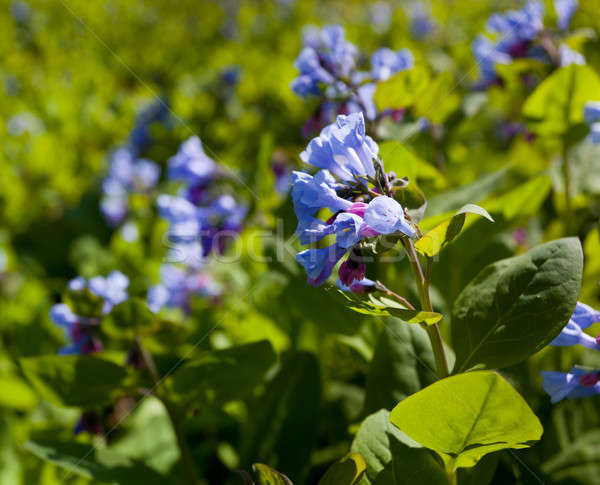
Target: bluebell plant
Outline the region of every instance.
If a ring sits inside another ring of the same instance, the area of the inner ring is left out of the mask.
[[[591,370],[575,366],[568,373],[551,371],[542,372],[544,390],[550,395],[553,403],[557,402],[565,398],[572,399],[592,396],[600,393],[600,370]],[[600,336],[594,337],[583,331],[600,320],[600,313],[587,305],[578,302],[571,318],[559,335],[551,342],[550,346],[569,347],[578,345],[589,349],[600,350]]]
[[[59,354],[89,354],[103,350],[103,344],[99,337],[101,321],[103,317],[110,313],[113,307],[127,300],[128,294],[129,279],[119,271],[114,271],[105,277],[101,276],[95,276],[87,280],[81,276],[69,281],[66,297],[66,302],[55,304],[50,311],[50,318],[55,324],[63,329],[70,344],[59,350]]]
[[[523,58],[532,59],[557,66],[563,66],[571,64],[585,64],[585,57],[562,42],[562,38],[568,29],[572,18],[579,4],[573,0],[556,0],[554,5],[558,20],[558,30],[553,32],[545,28],[543,22],[545,9],[543,3],[537,0],[529,0],[520,10],[511,10],[503,14],[495,13],[490,16],[486,24],[487,35],[478,35],[472,44],[472,50],[480,72],[480,77],[476,87],[483,90],[493,84],[502,84],[495,67],[500,64],[511,64],[514,60]]]
[[[600,144],[600,101],[590,101],[585,104],[584,109],[584,121],[588,124],[590,129],[589,138],[590,141],[595,144]]]
[[[333,121],[338,114],[346,114],[362,112],[368,120],[374,120],[378,114],[373,99],[376,83],[387,79],[397,72],[412,68],[415,63],[412,54],[407,48],[396,51],[383,47],[371,55],[371,65],[369,70],[359,70],[359,53],[357,48],[345,38],[344,29],[338,25],[327,25],[320,30],[312,27],[306,29],[303,38],[303,47],[295,62],[295,66],[300,72],[298,76],[292,83],[291,88],[300,97],[318,97],[320,101],[316,114],[309,119],[304,128],[306,134],[318,131],[327,124]]]

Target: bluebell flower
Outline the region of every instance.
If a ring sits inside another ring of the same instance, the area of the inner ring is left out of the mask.
[[[600,121],[600,101],[590,101],[585,103],[584,108],[584,120],[587,124],[591,124],[595,122]]]
[[[298,219],[302,221],[309,219],[320,209],[326,207],[333,213],[349,208],[352,204],[351,202],[342,198],[337,195],[336,189],[338,185],[328,170],[321,170],[313,176],[304,172],[294,171],[292,174],[292,197],[294,204],[294,209]]]
[[[568,31],[572,17],[578,9],[578,0],[554,0],[554,6],[558,19],[558,25],[559,29]]]
[[[511,56],[499,50],[497,46],[485,36],[480,35],[475,38],[472,44],[472,51],[480,71],[480,81],[479,83],[481,87],[486,87],[494,83],[497,79],[496,68],[496,64],[510,64],[512,60]]]
[[[215,178],[218,173],[217,167],[215,163],[204,151],[201,140],[197,136],[193,136],[181,144],[178,152],[168,160],[168,170],[169,178],[175,180],[182,180],[188,185],[203,185],[208,183]]]
[[[555,403],[565,398],[572,399],[595,396],[594,395],[600,394],[600,373],[596,372],[591,372],[574,366],[568,373],[545,371],[541,373],[543,378],[542,388],[551,396],[552,403]]]
[[[102,315],[108,314],[114,306],[128,299],[127,289],[129,282],[128,278],[118,271],[114,271],[105,277],[99,276],[93,277],[89,281],[82,277],[78,277],[71,280],[68,285],[69,292],[82,293],[88,291],[100,298],[102,304],[101,313],[90,315],[77,315],[67,304],[61,303],[53,305],[50,310],[50,319],[58,326],[63,329],[70,344],[60,349],[58,353],[63,355],[72,354],[86,354],[101,351],[103,346],[97,335]]]
[[[388,79],[395,73],[409,69],[414,66],[414,57],[409,49],[401,49],[397,51],[394,51],[388,48],[380,48],[371,55],[371,74],[373,79],[377,81],[384,81]]]
[[[129,285],[129,278],[119,271],[113,271],[105,277],[101,276],[96,276],[91,278],[88,283],[89,288],[92,293],[103,298],[104,302],[103,313],[108,313],[115,306],[127,300],[128,296],[127,289]]]
[[[364,118],[362,113],[354,113],[349,115],[339,115],[336,122],[325,127],[319,136],[311,141],[305,151],[300,154],[301,160],[320,168],[328,170],[343,181],[354,181],[356,176],[365,176],[374,177],[375,171],[373,160],[377,158],[378,152],[378,146],[365,132]]]
[[[364,278],[359,281],[353,281],[350,285],[346,285],[342,283],[342,282],[339,278],[336,283],[339,288],[343,291],[359,294],[366,293],[370,292],[375,290],[375,282],[367,278]]]
[[[221,295],[222,289],[208,272],[192,270],[173,265],[166,264],[161,266],[160,271],[160,284],[151,287],[148,293],[148,305],[151,311],[158,312],[164,307],[171,308],[179,308],[186,313],[190,313],[190,301],[193,296],[197,296],[214,299]]]
[[[487,29],[503,36],[501,43],[506,48],[505,52],[509,52],[512,47],[520,43],[534,40],[538,34],[543,28],[544,4],[538,1],[534,0],[526,3],[524,7],[519,10],[513,10],[509,11],[504,14],[495,13],[490,16],[486,24]]]
[[[585,57],[580,53],[569,47],[565,44],[560,44],[558,49],[559,65],[562,67],[570,65],[585,65],[586,63]]]
[[[151,139],[150,126],[154,123],[167,121],[170,109],[167,100],[162,97],[158,97],[155,101],[151,103],[142,110],[136,118],[135,123],[129,138],[129,146],[135,155],[137,156],[151,145]]]
[[[160,215],[169,222],[169,239],[175,242],[194,240],[200,232],[201,228],[200,217],[196,206],[183,197],[177,196],[172,196],[165,194],[161,194],[157,199],[157,204]]]
[[[435,27],[430,15],[421,2],[417,2],[412,5],[409,13],[410,21],[410,30],[413,37],[417,39],[423,39],[433,31]]]
[[[596,350],[600,350],[600,344],[599,346],[596,339],[582,331],[596,322],[600,322],[600,313],[588,306],[578,301],[574,312],[569,321],[558,336],[549,344],[552,346],[566,346],[579,345]]]
[[[296,255],[296,259],[304,268],[308,277],[308,283],[314,286],[319,286],[330,276],[335,266],[344,255],[347,249],[335,244],[325,248],[314,248],[305,250],[300,252]]]
[[[109,172],[102,185],[103,195],[100,205],[102,212],[109,223],[115,225],[123,221],[127,215],[129,207],[128,198],[131,193],[147,193],[155,187],[160,176],[160,167],[152,161],[144,159],[135,159],[134,155],[130,148],[120,148],[113,153],[110,159]]]
[[[589,139],[591,143],[596,144],[600,144],[600,101],[588,101],[584,106],[584,121],[590,126],[590,130]]]
[[[357,51],[356,47],[345,39],[344,29],[338,25],[329,25],[320,30],[313,28],[306,29],[303,38],[304,46],[294,64],[300,72],[299,76],[293,81],[291,86],[293,91],[300,96],[317,95],[323,91],[321,85],[332,87],[339,78],[348,78],[355,69]]]
[[[368,204],[364,218],[366,224],[374,230],[381,234],[390,234],[396,232],[400,232],[410,237],[415,236],[415,231],[409,222],[406,220],[402,206],[392,198],[385,196],[380,196],[375,198]]]

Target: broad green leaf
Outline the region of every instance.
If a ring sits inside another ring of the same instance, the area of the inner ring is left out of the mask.
[[[397,109],[406,108],[412,106],[427,87],[430,79],[427,70],[423,67],[417,66],[407,70],[398,72],[387,80],[377,84],[374,96],[374,101],[379,111],[387,109]]]
[[[179,460],[180,454],[175,434],[169,417],[162,403],[156,398],[148,397],[143,400],[120,426],[119,434],[108,449],[113,452],[144,463],[160,473],[168,473],[171,467]]]
[[[38,399],[36,395],[26,383],[18,377],[9,375],[2,375],[0,378],[0,388],[2,391],[0,394],[0,408],[3,407],[10,408],[22,411],[27,411],[32,409],[36,406]]]
[[[321,378],[319,362],[313,353],[302,351],[295,351],[285,355],[280,369],[271,381],[267,383],[261,396],[257,397],[249,406],[251,417],[247,422],[242,445],[242,462],[250,463],[257,459],[263,462],[269,462],[272,466],[286,475],[295,483],[302,483],[306,467],[317,436],[317,427],[321,397]]]
[[[440,321],[443,317],[441,313],[426,311],[414,310],[407,308],[397,301],[386,297],[378,297],[373,294],[359,295],[338,290],[337,293],[343,295],[343,297],[352,303],[347,304],[347,308],[362,314],[378,316],[394,316],[400,318],[406,323],[432,325]]]
[[[25,448],[42,460],[50,462],[77,475],[102,482],[113,483],[121,485],[145,485],[154,483],[167,484],[172,483],[168,477],[159,474],[144,464],[132,459],[104,449],[93,448],[85,444],[73,442],[63,443],[29,441],[25,443]]]
[[[381,409],[390,409],[398,402],[428,385],[436,380],[435,361],[426,332],[418,326],[406,325],[400,320],[393,318],[385,319],[385,327],[377,342],[373,358],[370,364],[366,382],[365,413],[371,413]]]
[[[379,144],[379,155],[383,161],[386,172],[393,171],[397,177],[407,177],[411,183],[421,181],[430,182],[435,188],[443,188],[446,184],[445,178],[436,168],[420,158],[404,146],[402,143],[394,141],[388,141]]]
[[[425,117],[434,124],[442,124],[454,111],[460,107],[461,101],[461,97],[455,90],[457,84],[449,71],[444,71],[432,80],[427,87],[416,100],[414,108],[416,117]]]
[[[0,417],[0,484],[7,485],[17,484],[21,483],[22,459],[17,453],[16,445],[13,441],[13,436],[11,429],[15,418],[5,415]]]
[[[366,472],[360,483],[367,485],[394,485],[404,483],[420,485],[447,485],[446,477],[442,464],[434,454],[420,445],[400,431],[390,423],[390,412],[382,409],[368,417],[362,422],[350,449],[361,454],[366,464]]]
[[[453,241],[459,235],[465,224],[467,214],[475,214],[485,218],[492,222],[495,222],[486,210],[474,204],[467,204],[445,220],[426,232],[415,244],[415,249],[420,253],[428,257],[432,257],[439,253],[443,247]],[[426,219],[422,224],[426,226]]]
[[[456,356],[455,372],[460,372],[476,366],[480,368],[501,368],[518,363],[544,347],[555,338],[570,318],[578,298],[581,286],[583,259],[581,246],[577,238],[565,238],[541,245],[522,255],[502,260],[487,266],[464,289],[455,302],[452,320],[452,339]]]
[[[332,465],[318,483],[321,485],[353,485],[357,483],[363,475],[366,469],[365,461],[359,453],[354,452],[347,455]]]
[[[259,463],[253,464],[253,469],[257,477],[258,481],[258,485],[293,485],[291,480],[286,476],[279,472],[271,468],[266,465]]]
[[[600,91],[600,79],[593,69],[586,65],[570,65],[559,69],[545,79],[527,99],[523,108],[523,114],[530,122],[531,129],[538,134],[549,136],[560,136],[566,134],[570,127],[583,122],[583,107],[587,101],[596,99]]]
[[[61,356],[51,355],[38,357],[24,358],[20,360],[24,374],[41,397],[55,404],[66,406],[97,406],[111,403],[115,393],[119,392],[125,385],[127,374],[124,368],[114,363],[93,356]]]
[[[508,171],[509,165],[500,170],[480,177],[474,182],[443,193],[428,200],[426,213],[428,217],[457,210],[466,204],[471,203],[477,203],[482,200],[495,190],[500,187]]]
[[[401,401],[391,412],[390,421],[402,431],[420,444],[435,451],[442,457],[448,469],[453,470],[463,467],[473,467],[484,455],[498,450],[510,448],[516,449],[528,447],[535,441],[540,439],[543,431],[541,424],[522,397],[504,378],[492,371],[475,371],[442,379]]]
[[[263,379],[266,372],[275,362],[276,357],[270,342],[264,340],[225,349],[206,352],[194,359],[187,362],[168,379],[166,383],[172,400],[188,404],[200,402],[221,405],[228,401],[246,398]]]
[[[515,188],[507,193],[492,199],[488,202],[482,203],[490,213],[501,213],[506,220],[511,220],[517,217],[527,217],[535,214],[549,193],[552,187],[552,183],[551,178],[547,175],[540,175]]]

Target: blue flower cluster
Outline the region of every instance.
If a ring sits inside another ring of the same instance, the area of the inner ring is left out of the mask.
[[[411,237],[415,235],[415,230],[405,216],[403,208],[395,199],[383,193],[392,180],[391,176],[377,170],[374,161],[382,168],[381,162],[378,157],[378,146],[365,132],[365,125],[362,113],[355,113],[348,115],[339,115],[336,122],[325,127],[318,137],[314,138],[300,156],[303,161],[320,169],[315,175],[297,171],[293,172],[292,198],[298,222],[296,233],[302,245],[315,243],[328,236],[335,236],[335,242],[328,247],[307,249],[298,253],[296,259],[306,269],[309,284],[317,286],[323,283],[331,274],[337,263],[349,252],[349,257],[340,265],[339,274],[341,283],[349,287],[364,279],[366,269],[361,250],[361,241],[378,235],[396,233]],[[317,217],[318,213],[326,209],[332,214],[325,222]],[[377,178],[386,177],[383,185]]]
[[[77,277],[69,282],[68,287],[69,301],[75,302],[77,309],[72,308],[68,303],[61,303],[53,305],[50,311],[50,317],[53,322],[64,330],[67,337],[71,343],[59,350],[59,354],[87,354],[103,350],[103,344],[98,337],[102,317],[110,312],[114,306],[124,302],[128,297],[127,289],[129,285],[129,279],[119,271],[113,271],[107,277],[99,276],[92,277],[88,280],[82,277]]]
[[[385,48],[380,49],[371,55],[371,69],[367,71],[357,70],[358,49],[345,39],[344,29],[338,25],[329,25],[320,30],[312,27],[305,30],[303,38],[303,48],[295,62],[295,67],[301,72],[291,85],[292,90],[301,97],[314,96],[322,97],[323,101],[316,115],[310,119],[305,127],[305,132],[317,131],[334,119],[336,115],[353,113],[362,111],[367,119],[372,120],[378,115],[373,99],[376,83],[387,79],[397,72],[411,68],[414,64],[412,53],[407,49],[395,51]]]
[[[168,258],[173,263],[179,263],[182,267],[171,264],[164,265],[161,269],[161,283],[150,290],[148,297],[150,308],[155,312],[164,307],[180,307],[186,312],[189,308],[189,299],[191,295],[197,295],[214,298],[220,294],[220,288],[206,271],[206,264],[211,253],[221,254],[225,251],[228,241],[236,236],[241,230],[247,211],[246,206],[237,202],[231,194],[219,192],[219,186],[215,182],[224,177],[225,171],[211,158],[206,154],[199,137],[193,136],[182,144],[177,154],[168,160],[168,176],[171,180],[183,182],[177,195],[162,194],[156,199],[160,215],[169,222],[168,237],[170,248]]]
[[[578,367],[574,367],[567,373],[548,371],[542,373],[544,390],[550,395],[553,403],[557,402],[565,398],[572,399],[600,394],[600,371],[590,371]],[[580,345],[591,349],[600,350],[600,336],[594,338],[583,331],[600,320],[600,313],[585,304],[578,302],[571,318],[559,335],[550,345],[555,346],[567,346]]]
[[[589,125],[590,129],[590,133],[589,138],[592,143],[596,144],[600,144],[600,101],[590,101],[585,104],[584,109],[584,121]]]
[[[480,35],[473,41],[472,51],[480,70],[480,80],[477,87],[484,88],[499,82],[496,70],[496,64],[511,64],[515,58],[529,58],[547,62],[552,61],[554,53],[548,51],[548,43],[539,42],[544,29],[543,20],[545,10],[543,3],[537,0],[530,0],[519,10],[512,10],[502,14],[492,14],[487,21],[486,28],[489,34],[493,36],[493,40],[486,35]],[[558,19],[558,26],[563,31],[569,28],[571,19],[578,7],[577,0],[555,0],[555,9]],[[564,44],[560,44],[557,48],[553,46],[551,50],[556,49],[555,62],[562,67],[569,64],[585,64],[585,60],[581,54]]]
[[[161,98],[146,108],[138,116],[126,146],[116,149],[110,156],[108,173],[102,185],[103,195],[100,204],[101,211],[109,224],[115,226],[122,223],[127,217],[130,207],[130,194],[147,194],[154,189],[160,177],[160,167],[156,162],[139,157],[151,144],[150,126],[154,123],[167,121],[168,113],[168,106]]]
[[[156,313],[160,311],[162,307],[177,308],[183,309],[184,313],[189,314],[191,310],[190,303],[192,296],[198,296],[204,298],[217,299],[221,293],[221,288],[209,272],[195,270],[189,267],[184,268],[169,264],[163,264],[160,269],[160,283],[150,288],[148,295],[148,303],[150,310]]]

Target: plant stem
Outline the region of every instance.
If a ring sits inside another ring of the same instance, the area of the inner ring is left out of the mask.
[[[161,378],[153,358],[149,351],[143,345],[140,337],[136,336],[136,341],[141,357],[153,381],[154,387],[153,391],[155,396],[162,402],[170,418],[177,441],[180,452],[182,464],[188,478],[189,485],[196,485],[199,482],[194,461],[186,439],[184,427],[176,408],[170,403],[168,399],[156,391],[161,382]]]
[[[571,235],[573,230],[573,214],[571,194],[570,173],[569,160],[567,146],[565,142],[563,142],[562,159],[562,171],[564,184],[565,196],[565,232],[567,236]]]
[[[431,272],[430,261],[428,261],[427,274],[423,273],[416,251],[412,242],[409,238],[401,238],[404,246],[415,277],[422,310],[432,312],[433,308],[430,300],[429,291],[429,277]],[[449,371],[442,338],[437,324],[429,325],[422,325],[426,331],[430,340],[436,363],[437,373],[439,378],[443,378],[449,376]]]

